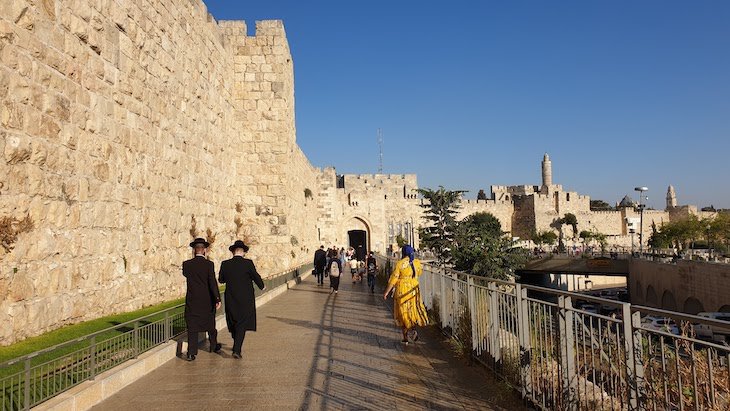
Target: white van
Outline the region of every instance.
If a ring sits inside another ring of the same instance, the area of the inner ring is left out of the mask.
[[[711,340],[716,342],[720,342],[730,341],[730,313],[718,312],[702,312],[697,314],[696,316],[717,320],[723,321],[728,323],[727,327],[721,325],[693,324],[693,327],[696,337]]]

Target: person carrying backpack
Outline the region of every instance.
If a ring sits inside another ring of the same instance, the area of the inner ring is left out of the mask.
[[[336,251],[335,251],[330,254],[331,259],[327,267],[327,272],[330,278],[330,284],[331,292],[338,293],[340,278],[342,271],[342,266]]]
[[[374,293],[375,280],[377,272],[377,262],[372,251],[371,251],[367,257],[365,262],[367,274],[367,284],[369,288],[371,293]]]

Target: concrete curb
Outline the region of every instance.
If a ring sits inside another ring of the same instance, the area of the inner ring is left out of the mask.
[[[125,387],[146,375],[187,350],[187,342],[183,338],[178,341],[172,340],[141,355],[99,375],[93,381],[86,381],[33,408],[33,410],[49,410],[80,411],[87,410],[107,399]],[[256,299],[256,306],[259,307],[269,302],[311,275],[311,271],[301,275],[298,279],[290,280]],[[219,330],[226,327],[225,315],[219,315],[216,319],[216,325]]]

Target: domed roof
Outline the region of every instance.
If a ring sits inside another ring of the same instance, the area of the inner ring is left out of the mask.
[[[635,205],[635,203],[629,195],[626,195],[621,201],[618,206],[619,207],[625,207],[623,208],[634,207]]]

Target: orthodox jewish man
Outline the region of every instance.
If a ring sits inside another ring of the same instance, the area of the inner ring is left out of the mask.
[[[221,345],[217,341],[217,332],[215,322],[215,313],[221,304],[220,294],[215,280],[214,263],[206,258],[206,251],[210,244],[204,238],[196,238],[190,245],[194,251],[194,257],[184,262],[182,269],[187,281],[187,288],[184,317],[187,325],[188,343],[187,361],[194,361],[198,351],[198,332],[207,332],[209,337],[210,351],[220,353]]]
[[[236,359],[242,359],[241,352],[246,331],[256,331],[256,309],[253,285],[254,281],[260,290],[264,290],[265,286],[252,261],[244,257],[249,248],[243,241],[237,240],[228,248],[233,254],[232,258],[221,263],[219,278],[219,283],[226,283],[225,294],[225,309],[227,325],[234,341],[231,355]]]

